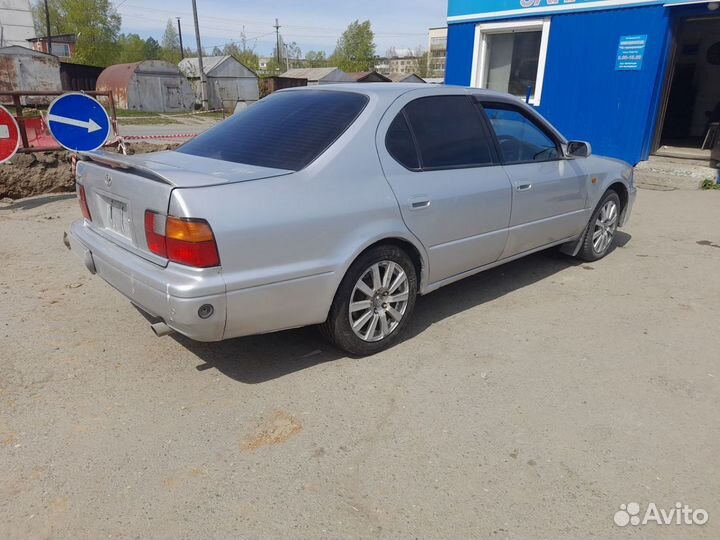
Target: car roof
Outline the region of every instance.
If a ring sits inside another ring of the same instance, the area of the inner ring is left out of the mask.
[[[386,83],[382,82],[364,83],[351,82],[351,83],[326,84],[289,88],[278,91],[281,92],[335,91],[350,92],[365,95],[379,103],[381,112],[400,96],[411,93],[415,93],[420,97],[450,95],[472,95],[491,102],[498,102],[518,106],[523,109],[547,128],[561,141],[565,143],[567,139],[539,113],[532,107],[519,98],[509,94],[486,89],[451,85],[442,85],[415,83]]]
[[[327,84],[290,88],[281,91],[290,91],[295,92],[325,90],[329,90],[359,93],[370,96],[377,96],[383,99],[393,99],[409,92],[420,92],[424,95],[440,95],[470,93],[484,97],[506,101],[510,99],[516,101],[518,100],[510,95],[490,90],[452,85],[442,85],[414,83],[395,83],[375,82],[361,83],[354,82],[350,83]]]

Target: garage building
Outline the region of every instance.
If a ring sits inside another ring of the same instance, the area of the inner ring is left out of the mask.
[[[203,57],[203,66],[208,83],[208,105],[210,109],[221,109],[234,110],[237,102],[253,102],[259,100],[259,80],[256,73],[231,56],[217,56]],[[179,63],[179,68],[192,83],[195,96],[195,104],[202,104],[202,98],[199,62],[197,58],[186,58]]]
[[[14,46],[0,48],[0,91],[9,92],[17,91],[36,92],[62,92],[60,72],[60,64],[56,56],[32,50],[26,47]],[[21,100],[23,104],[48,105],[55,96],[23,96]],[[12,98],[2,95],[0,102],[12,103]]]
[[[356,82],[355,79],[345,72],[336,67],[326,67],[324,68],[299,68],[291,69],[282,74],[283,78],[306,79],[308,86],[327,84],[352,82]]]
[[[156,60],[148,60],[129,64],[119,64],[107,67],[97,79],[97,91],[112,91],[116,105],[119,109],[136,110],[164,113],[177,112],[183,112],[191,110],[193,99],[192,87],[185,77],[176,66],[168,62]]]

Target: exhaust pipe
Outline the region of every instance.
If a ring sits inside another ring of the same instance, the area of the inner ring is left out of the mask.
[[[161,321],[150,325],[152,330],[157,337],[162,337],[168,335],[174,331],[164,322]]]

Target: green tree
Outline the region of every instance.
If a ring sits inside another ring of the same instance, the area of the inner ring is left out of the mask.
[[[161,59],[169,62],[176,65],[181,59],[179,36],[175,25],[171,19],[168,20],[161,42]]]
[[[120,63],[128,63],[141,61],[146,59],[146,42],[140,38],[140,36],[136,34],[121,34],[118,39],[117,49],[118,51],[115,62]]]
[[[243,29],[240,34],[240,45],[237,51],[232,53],[233,56],[245,66],[257,72],[259,69],[259,58],[255,51],[254,46],[248,46],[248,42],[245,31],[243,26]]]
[[[317,67],[325,67],[329,66],[325,51],[308,51],[305,56],[306,64],[310,67],[316,68]]]
[[[413,52],[413,54],[418,60],[417,68],[414,73],[423,78],[431,76],[429,69],[429,51],[424,50],[422,47],[417,47]]]
[[[161,47],[159,42],[152,37],[148,37],[145,42],[145,50],[144,54],[146,59],[160,59],[161,55]]]
[[[279,58],[279,64],[277,60],[278,56],[277,51],[277,47],[274,47],[271,57],[273,59],[272,63],[268,62],[268,66],[272,66],[272,71],[277,71],[284,72],[288,69],[299,67],[302,57],[302,52],[297,42],[285,43],[281,40],[281,46]],[[271,71],[270,67],[268,67],[267,71]]]
[[[45,3],[41,0],[37,0],[31,5],[35,35],[39,37],[46,36],[47,32]],[[50,16],[50,29],[52,36],[63,33],[60,28],[63,22],[62,12],[60,3],[56,0],[49,0],[48,5]]]
[[[374,68],[376,47],[374,41],[374,36],[369,19],[362,23],[357,20],[350,24],[338,40],[336,48],[329,62],[346,72],[369,71]]]
[[[285,66],[284,62],[278,63],[275,55],[267,62],[266,69],[266,73],[269,75],[277,75],[285,72]]]
[[[299,66],[302,56],[302,52],[298,44],[294,40],[293,42],[284,44],[284,56],[287,60],[286,65],[290,64],[289,65],[290,68],[294,68]]]
[[[56,34],[74,34],[77,38],[76,52],[72,58],[75,62],[102,66],[106,66],[116,62],[117,46],[121,25],[121,17],[108,0],[49,0],[48,5],[51,21],[51,33]],[[38,0],[34,5],[32,10],[34,23],[37,35],[45,36],[45,10],[44,1]]]
[[[302,52],[298,44],[294,41],[289,43],[285,43],[281,36],[280,41],[280,51],[278,55],[278,46],[274,47],[266,68],[267,73],[275,75],[279,73],[283,73],[289,69],[300,67],[302,58]]]
[[[232,56],[246,67],[254,71],[259,70],[259,60],[257,54],[255,54],[254,50],[235,43],[228,43],[223,47],[222,54]]]

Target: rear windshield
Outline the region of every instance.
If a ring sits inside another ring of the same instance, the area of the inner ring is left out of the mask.
[[[181,146],[177,151],[186,154],[251,165],[297,171],[305,167],[324,151],[349,127],[365,106],[368,100],[366,96],[357,93],[319,90],[308,90],[277,93],[262,100]]]

